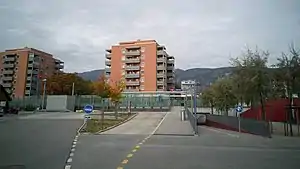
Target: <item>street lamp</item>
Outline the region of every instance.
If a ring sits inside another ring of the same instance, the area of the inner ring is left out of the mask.
[[[43,91],[42,102],[42,106],[41,108],[43,111],[44,107],[45,97],[46,91],[46,87],[47,79],[43,79],[42,82],[44,83],[43,87]]]

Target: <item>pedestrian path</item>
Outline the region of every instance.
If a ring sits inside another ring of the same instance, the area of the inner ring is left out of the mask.
[[[188,120],[184,121],[181,121],[181,107],[173,107],[171,111],[171,112],[168,113],[162,123],[159,127],[154,134],[155,135],[194,135],[194,132],[189,121]]]

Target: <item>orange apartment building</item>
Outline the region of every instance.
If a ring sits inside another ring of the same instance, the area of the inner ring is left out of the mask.
[[[117,45],[112,46],[111,49],[107,49],[105,56],[106,57],[105,64],[105,75],[111,82],[116,81],[124,78],[126,82],[126,92],[153,91],[165,91],[174,90],[175,85],[174,74],[174,64],[175,60],[173,56],[168,55],[166,51],[166,47],[158,44],[155,40],[136,40],[138,41],[121,42]]]
[[[61,71],[64,67],[64,63],[58,59],[56,59],[50,54],[33,48],[29,48],[25,47],[25,48],[5,50],[4,52],[0,52],[0,64],[1,72],[0,74],[1,82],[6,91],[11,94],[11,97],[16,98],[21,98],[27,96],[38,95],[38,93],[41,93],[42,80],[56,73]]]

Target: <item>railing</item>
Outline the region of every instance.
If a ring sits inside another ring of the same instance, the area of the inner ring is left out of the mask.
[[[197,119],[196,115],[195,115],[191,112],[190,111],[187,107],[186,105],[185,108],[185,113],[187,114],[188,120],[189,120],[192,127],[195,133],[195,135],[198,135],[198,132]]]

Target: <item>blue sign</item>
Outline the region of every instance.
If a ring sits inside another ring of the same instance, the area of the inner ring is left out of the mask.
[[[93,106],[91,105],[86,105],[84,108],[84,112],[88,114],[92,113],[93,111]]]
[[[243,107],[240,105],[239,104],[236,108],[236,112],[241,113],[243,111]]]

